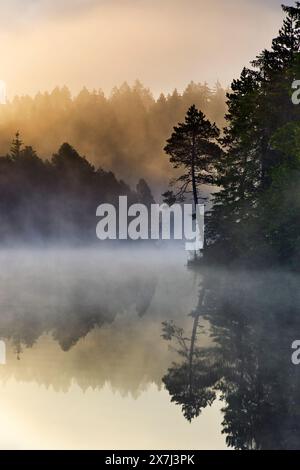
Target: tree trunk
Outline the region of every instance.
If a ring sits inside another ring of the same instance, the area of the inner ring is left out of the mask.
[[[202,312],[201,311],[201,307],[202,307],[205,296],[205,288],[203,288],[199,297],[198,305],[197,306],[197,310],[194,317],[193,328],[192,332],[190,348],[189,355],[189,381],[190,395],[192,395],[193,385],[193,361],[195,349],[195,345],[197,336],[197,331],[199,323],[199,319]]]
[[[196,223],[197,225],[197,206],[199,203],[198,197],[196,180],[195,163],[196,156],[195,147],[195,137],[193,134],[192,149],[192,169],[191,167],[192,175],[192,186],[193,198],[195,207],[195,211]],[[205,248],[205,238],[204,236],[203,244],[203,248]],[[196,257],[196,251],[195,253],[195,259]]]
[[[195,207],[195,211],[198,204],[198,198],[196,182],[195,167],[195,136],[193,136],[192,149],[192,184],[193,196]]]

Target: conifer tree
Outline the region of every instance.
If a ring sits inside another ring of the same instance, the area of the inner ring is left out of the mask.
[[[13,160],[17,160],[20,156],[21,154],[21,150],[23,143],[21,139],[20,138],[20,134],[18,130],[17,133],[16,132],[15,137],[12,142],[9,155]]]
[[[187,111],[184,123],[180,123],[176,126],[164,149],[175,169],[183,168],[184,172],[176,180],[172,182],[172,186],[177,186],[177,192],[168,191],[163,195],[168,203],[177,199],[182,200],[188,193],[192,193],[193,201],[196,206],[199,202],[198,186],[202,184],[208,184],[213,182],[213,176],[212,172],[215,160],[220,154],[220,148],[217,143],[219,135],[219,131],[216,125],[207,120],[202,112],[193,105]]]

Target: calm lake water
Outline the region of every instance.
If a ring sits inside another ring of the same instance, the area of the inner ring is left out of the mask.
[[[0,339],[6,343],[6,363],[0,366],[0,394],[1,398],[0,447],[6,449],[207,449],[244,448],[300,448],[300,366],[293,365],[291,359],[291,343],[300,336],[299,313],[299,278],[295,275],[280,273],[227,272],[216,270],[197,271],[186,268],[186,252],[171,250],[110,250],[60,250],[9,250],[0,252]]]

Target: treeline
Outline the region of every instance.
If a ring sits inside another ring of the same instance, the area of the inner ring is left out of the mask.
[[[182,168],[182,174],[175,181],[176,190],[164,192],[165,200],[170,203],[192,192],[194,203],[198,204],[200,185],[211,184],[213,193],[213,208],[206,215],[206,245],[203,256],[210,261],[259,265],[287,264],[299,270],[300,243],[300,106],[295,104],[292,98],[294,81],[300,78],[300,2],[296,2],[296,7],[283,7],[286,17],[277,37],[273,39],[271,49],[263,51],[251,64],[251,68],[244,68],[239,79],[233,81],[227,103],[226,126],[221,134],[214,123],[206,119],[201,109],[191,106],[186,114],[185,121],[176,126],[165,148],[174,168]],[[213,187],[218,187],[217,193]]]
[[[32,147],[22,145],[19,134],[14,138],[10,151],[6,156],[0,157],[0,243],[6,243],[29,242],[34,243],[45,241],[79,243],[96,242],[96,209],[102,202],[108,202],[117,205],[119,195],[127,195],[129,204],[140,202],[147,204],[154,202],[150,189],[145,180],[140,179],[134,191],[121,180],[117,180],[113,172],[107,172],[100,168],[96,169],[69,144],[65,142],[49,160],[42,160]]]
[[[108,98],[101,91],[89,91],[85,88],[73,98],[68,88],[56,88],[50,93],[37,94],[34,98],[27,96],[17,97],[7,104],[0,106],[0,154],[4,154],[9,146],[12,137],[18,128],[24,140],[32,145],[43,159],[55,152],[61,142],[71,142],[80,154],[87,155],[92,164],[113,171],[117,176],[134,185],[140,177],[147,178],[152,187],[156,187],[158,195],[164,188],[167,180],[172,174],[172,168],[162,156],[164,143],[176,121],[182,119],[188,107],[193,104],[200,108],[212,121],[216,121],[219,127],[223,127],[226,108],[226,92],[218,82],[212,90],[205,84],[191,82],[182,94],[176,91],[166,96],[161,94],[158,99],[154,98],[150,90],[137,81],[132,87],[125,83],[121,87],[113,89],[111,94]]]
[[[214,196],[214,206],[207,225],[212,257],[226,260],[243,260],[255,264],[289,264],[299,269],[300,243],[300,148],[299,144],[300,132],[300,106],[293,105],[292,98],[293,90],[292,85],[295,79],[300,78],[300,3],[296,2],[296,7],[282,7],[286,15],[283,25],[277,37],[273,39],[271,49],[263,51],[252,63],[252,68],[244,68],[239,79],[232,83],[228,104],[227,124],[224,137],[221,141],[224,151],[216,166],[218,175],[217,182],[221,190]]]

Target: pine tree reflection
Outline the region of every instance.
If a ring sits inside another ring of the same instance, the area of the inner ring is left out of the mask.
[[[192,314],[193,320],[192,334],[188,337],[185,332],[174,324],[164,323],[163,328],[164,339],[174,341],[181,361],[173,364],[162,380],[171,396],[171,400],[182,407],[183,414],[189,421],[198,416],[202,410],[218,398],[223,402],[223,416],[222,431],[226,436],[227,446],[239,449],[300,449],[300,370],[291,363],[291,344],[300,331],[299,309],[300,305],[299,277],[290,273],[274,272],[257,273],[253,272],[228,272],[206,273],[201,286],[198,306]],[[201,346],[201,336],[196,335],[203,320],[208,320],[210,325],[211,344],[207,347]]]

